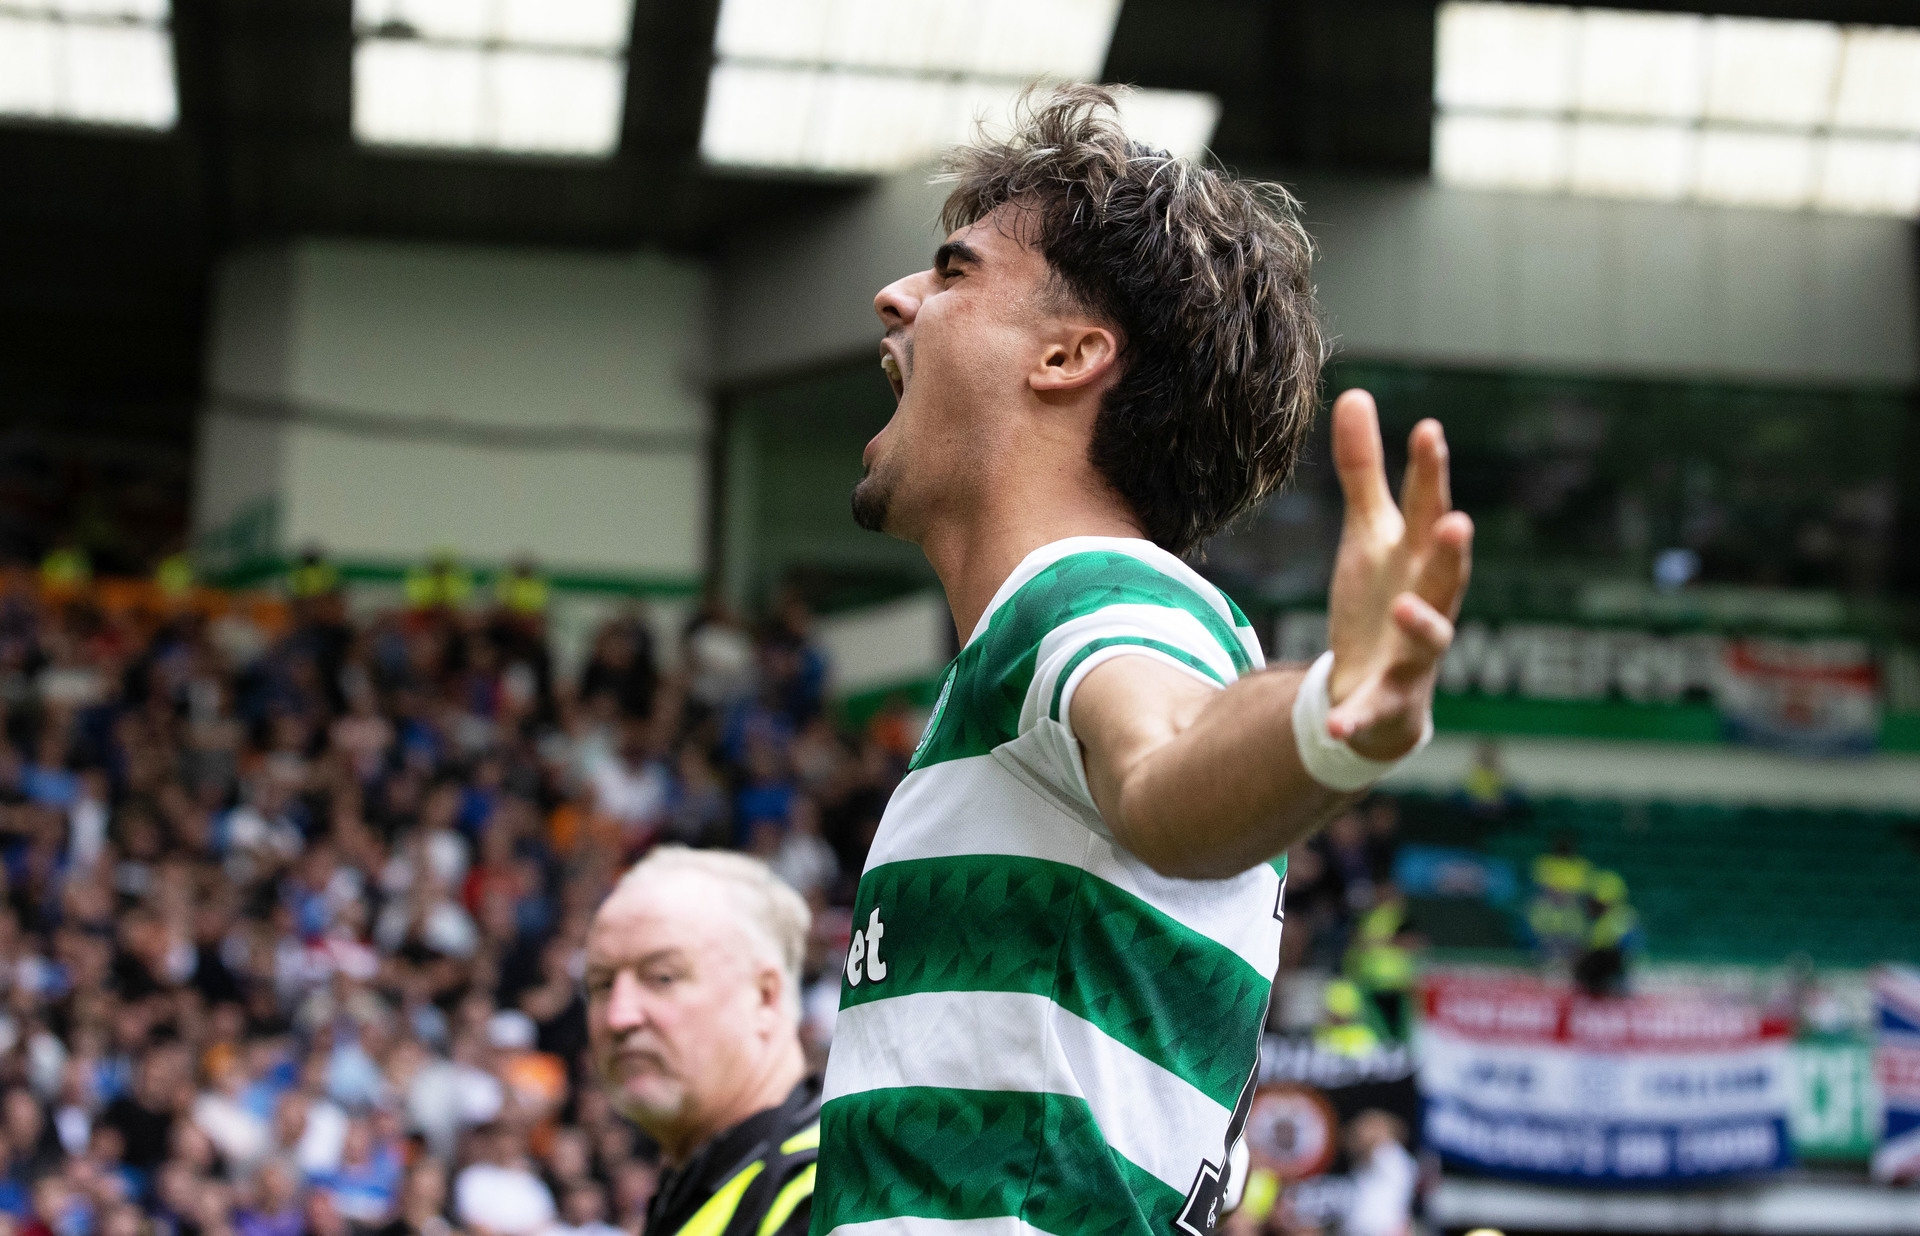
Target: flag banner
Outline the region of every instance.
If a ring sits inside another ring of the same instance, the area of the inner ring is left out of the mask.
[[[1884,1181],[1920,1181],[1920,968],[1890,965],[1875,973],[1873,984],[1877,1027],[1875,1071],[1884,1106],[1884,1131],[1872,1160],[1873,1178]]]
[[[1790,641],[1770,639],[1742,639],[1729,642],[1716,697],[1729,738],[1812,755],[1861,754],[1874,749],[1880,724],[1877,674],[1869,645],[1859,640]]]
[[[1434,975],[1423,984],[1424,1023],[1419,1034],[1425,1141],[1451,1163],[1489,1173],[1562,1183],[1667,1186],[1677,1182],[1768,1173],[1787,1167],[1793,1158],[1788,1122],[1792,1102],[1791,1031],[1787,1021],[1739,1003],[1656,996],[1595,1000],[1528,980]]]

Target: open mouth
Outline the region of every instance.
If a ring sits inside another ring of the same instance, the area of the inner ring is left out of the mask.
[[[880,365],[888,381],[897,402],[902,398],[904,391],[904,381],[901,366],[895,354],[883,344]]]

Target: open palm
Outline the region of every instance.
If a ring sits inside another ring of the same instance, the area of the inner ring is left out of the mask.
[[[1328,641],[1335,657],[1328,689],[1334,706],[1327,720],[1329,733],[1369,759],[1393,759],[1413,749],[1427,727],[1439,663],[1449,646],[1469,575],[1473,527],[1469,516],[1451,509],[1447,447],[1440,423],[1430,419],[1419,422],[1410,435],[1408,464],[1399,506],[1389,490],[1376,407],[1369,393],[1350,389],[1337,399],[1333,413],[1333,454],[1345,501],[1345,519],[1330,590]]]

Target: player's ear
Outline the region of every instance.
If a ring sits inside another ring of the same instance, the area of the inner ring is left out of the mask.
[[[1043,395],[1076,390],[1101,381],[1114,370],[1119,358],[1120,342],[1116,330],[1098,323],[1070,320],[1061,323],[1060,328],[1046,339],[1039,362],[1029,375],[1030,388]]]

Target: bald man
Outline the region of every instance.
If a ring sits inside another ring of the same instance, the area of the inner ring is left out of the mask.
[[[820,1081],[808,1077],[800,1039],[800,968],[811,916],[802,898],[758,861],[739,854],[667,846],[656,849],[627,873],[597,912],[588,936],[586,979],[593,1060],[615,1106],[659,1142],[666,1170],[648,1212],[645,1236],[804,1236],[808,1229],[819,1140]]]

